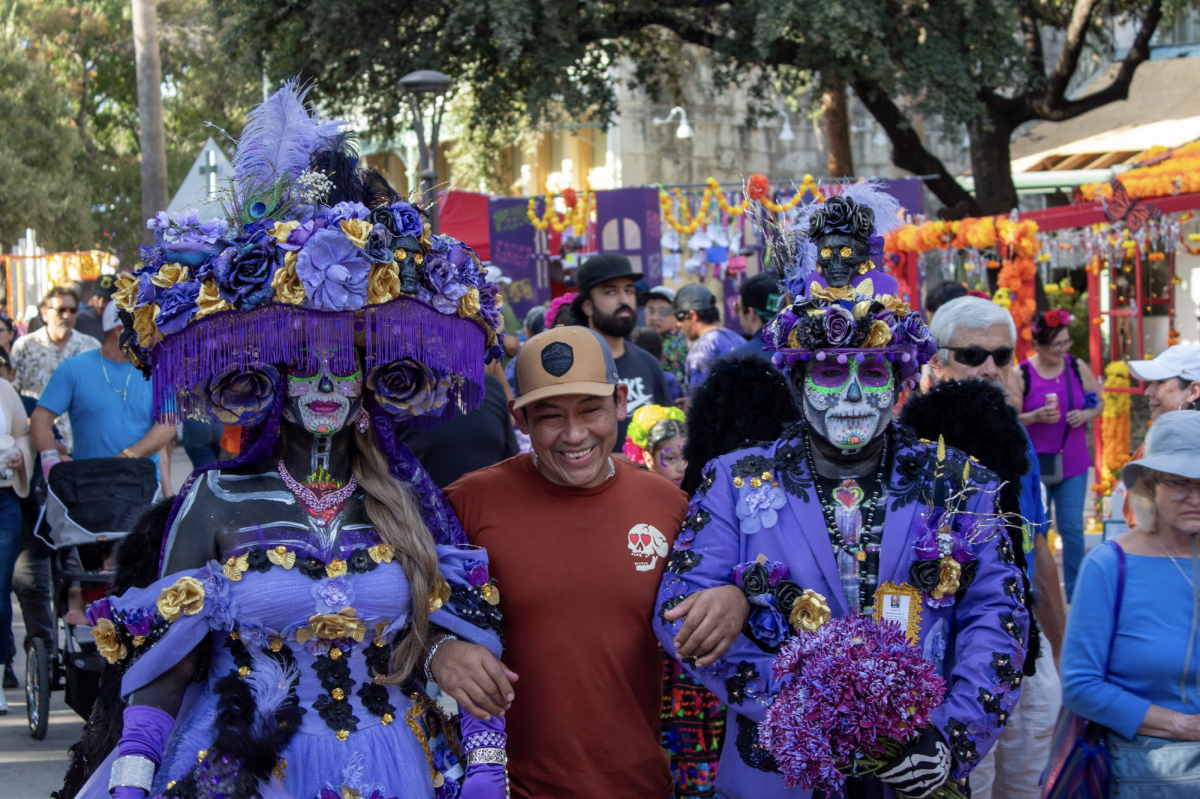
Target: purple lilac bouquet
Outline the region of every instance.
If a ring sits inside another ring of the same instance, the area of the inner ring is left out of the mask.
[[[759,728],[760,742],[775,759],[788,786],[836,794],[850,778],[861,778],[875,773],[906,748],[930,722],[930,713],[944,697],[945,681],[909,642],[901,626],[862,617],[844,617],[832,620],[812,632],[800,634],[785,645],[774,662],[775,677],[787,679]],[[941,799],[963,799],[952,780],[932,794]]]

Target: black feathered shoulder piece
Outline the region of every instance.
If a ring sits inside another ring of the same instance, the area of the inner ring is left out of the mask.
[[[718,359],[705,381],[692,396],[687,418],[688,435],[683,454],[689,464],[681,487],[691,495],[701,484],[703,467],[711,460],[754,442],[773,441],[779,438],[785,425],[800,420],[800,415],[785,377],[766,358],[756,354],[735,354]]]
[[[1003,389],[982,380],[942,381],[927,393],[908,396],[902,408],[899,422],[914,429],[920,437],[936,441],[939,435],[943,436],[946,444],[976,458],[1011,486],[1015,486],[1031,467],[1028,454],[1027,437],[1016,410],[1006,403]]]
[[[118,597],[131,588],[145,588],[158,579],[159,558],[174,497],[167,497],[141,509],[134,518],[128,535],[120,541],[115,554],[117,565],[114,579],[109,593]]]

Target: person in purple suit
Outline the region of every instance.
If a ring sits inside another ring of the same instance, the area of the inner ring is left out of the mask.
[[[809,797],[802,788],[787,788],[771,755],[759,744],[758,725],[782,685],[771,669],[774,655],[808,618],[797,597],[810,588],[832,616],[874,615],[876,602],[913,603],[916,645],[946,681],[947,691],[930,724],[909,747],[881,770],[882,778],[862,780],[866,796],[926,797],[950,779],[962,781],[994,743],[1019,697],[1029,629],[1021,572],[997,514],[998,479],[988,470],[958,451],[924,439],[891,420],[900,390],[938,348],[919,316],[893,296],[853,294],[818,288],[773,318],[764,337],[786,374],[803,418],[771,442],[750,445],[709,462],[672,551],[660,590],[656,632],[666,651],[675,653],[675,641],[693,633],[686,620],[665,618],[674,607],[687,607],[688,596],[712,586],[741,583],[753,608],[743,634],[721,655],[681,659],[687,669],[728,705],[727,734],[716,785],[719,797]],[[785,565],[787,574],[771,573],[769,581],[734,578],[764,559]]]

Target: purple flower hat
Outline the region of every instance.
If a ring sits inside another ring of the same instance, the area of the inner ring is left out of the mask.
[[[370,383],[386,389],[379,404],[388,412],[429,426],[477,406],[483,397],[484,364],[501,356],[503,329],[498,288],[486,280],[484,268],[471,248],[448,236],[434,236],[420,208],[402,199],[376,171],[360,167],[353,139],[340,132],[344,122],[321,120],[304,101],[309,88],[292,80],[249,114],[234,157],[234,175],[226,190],[225,219],[203,221],[197,209],[157,214],[147,223],[156,243],[141,250],[141,266],[118,277],[114,298],[125,328],[122,343],[131,358],[153,381],[157,416],[166,423],[204,416],[227,423],[252,424],[264,417],[280,375],[277,366],[294,362],[314,366],[321,351],[348,362],[358,350]]]

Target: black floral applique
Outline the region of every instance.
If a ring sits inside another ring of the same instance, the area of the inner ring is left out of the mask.
[[[364,659],[368,667],[368,673],[373,680],[364,684],[357,693],[365,709],[373,715],[381,719],[385,725],[392,724],[397,709],[389,701],[387,687],[382,683],[388,673],[393,647],[377,637],[374,642],[363,650]]]
[[[1011,655],[1004,653],[993,653],[993,658],[991,665],[996,675],[997,681],[1000,685],[1006,685],[1014,687],[1019,686],[1021,679],[1021,672],[1012,665]]]
[[[320,560],[313,557],[305,556],[296,558],[295,566],[300,572],[311,579],[321,579],[326,576],[326,564]]]
[[[226,638],[222,645],[231,652],[235,668],[230,673],[243,677],[248,676],[252,668],[253,662],[247,647],[240,639],[240,635],[236,632],[231,632]]]
[[[744,763],[757,770],[770,773],[775,773],[779,772],[778,764],[768,750],[761,745],[758,734],[758,725],[750,719],[740,714],[736,714],[737,731],[736,738],[736,744],[737,750]]]
[[[957,760],[964,765],[972,765],[980,759],[975,742],[971,739],[966,725],[954,718],[950,718],[945,728],[946,738]]]
[[[272,564],[265,549],[259,547],[255,547],[246,552],[248,569],[260,573],[265,573],[270,569]]]
[[[747,455],[736,461],[731,468],[731,475],[735,478],[744,478],[761,477],[764,472],[770,471],[773,465],[769,459],[760,455]]]
[[[759,678],[756,666],[746,661],[740,661],[734,674],[724,681],[728,696],[728,704],[742,705],[746,699],[751,697],[748,685]]]
[[[997,536],[997,546],[998,558],[1003,564],[1012,565],[1016,562],[1013,548],[1010,539],[1005,535]]]
[[[980,686],[978,699],[984,710],[988,714],[997,717],[1001,725],[1005,724],[1007,719],[1007,713],[1001,708],[1001,695],[990,691],[986,688]]]
[[[671,555],[667,563],[667,570],[673,573],[681,575],[686,573],[698,566],[702,559],[701,554],[691,550],[684,550],[676,549]]]
[[[364,573],[372,571],[380,565],[373,559],[368,549],[361,548],[355,550],[347,560],[348,570],[351,573]]]
[[[1024,597],[1023,588],[1019,579],[1015,577],[1007,577],[1002,582],[1004,593],[1010,597],[1024,604]]]
[[[357,730],[358,717],[354,716],[347,697],[356,683],[351,677],[349,663],[350,653],[346,652],[333,659],[329,654],[319,656],[312,666],[316,671],[322,686],[328,693],[320,695],[313,703],[313,707],[330,728],[338,731],[339,737]]]
[[[1020,625],[1015,621],[1014,614],[1008,613],[1002,613],[1000,616],[1001,628],[1019,645],[1024,645],[1023,636]]]
[[[923,490],[933,485],[936,468],[936,447],[930,442],[918,438],[912,429],[903,425],[895,425],[895,470],[898,477],[889,488],[889,494],[893,500],[890,510],[895,511],[920,499]]]

